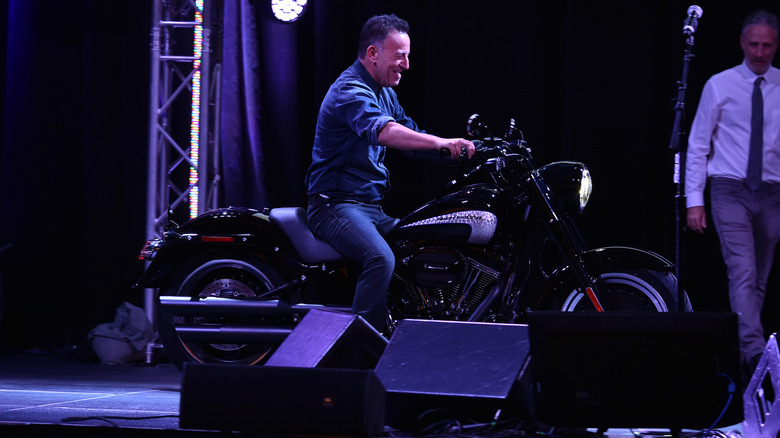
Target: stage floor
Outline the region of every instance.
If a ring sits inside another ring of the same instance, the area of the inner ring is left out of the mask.
[[[57,353],[12,352],[0,354],[0,434],[4,437],[76,437],[122,437],[126,436],[167,437],[265,436],[257,432],[225,432],[186,430],[179,427],[179,408],[182,373],[173,365],[166,363],[151,365],[103,365],[96,362],[74,359],[70,356]],[[659,430],[611,429],[602,434],[607,437],[624,437],[659,436]],[[522,436],[511,429],[503,431],[492,430],[491,436]],[[731,432],[731,437],[739,437],[740,426],[736,425],[720,431]],[[566,435],[557,430],[557,436],[599,436],[595,432]],[[413,436],[388,429],[384,436]]]

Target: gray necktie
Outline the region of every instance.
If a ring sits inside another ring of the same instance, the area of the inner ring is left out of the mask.
[[[755,80],[753,89],[752,100],[751,129],[750,144],[746,182],[749,188],[754,191],[758,189],[762,181],[762,177],[763,133],[763,98],[761,90],[761,81],[765,78],[759,77]]]

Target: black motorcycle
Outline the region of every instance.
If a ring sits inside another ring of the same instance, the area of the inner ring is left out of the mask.
[[[678,310],[678,296],[684,296],[683,310],[691,311],[687,296],[679,292],[673,264],[655,253],[631,247],[586,248],[575,223],[588,202],[591,192],[591,176],[585,164],[577,162],[555,162],[537,168],[527,145],[512,123],[503,138],[495,138],[474,114],[469,120],[468,131],[478,149],[466,173],[450,182],[442,194],[401,219],[392,229],[383,230],[396,255],[396,270],[388,295],[388,330],[403,318],[509,323],[522,323],[530,310],[666,312]],[[357,268],[311,231],[307,224],[305,209],[298,207],[263,209],[228,207],[207,212],[181,225],[169,226],[162,238],[147,242],[138,258],[151,261],[137,287],[159,288],[156,322],[160,339],[172,360],[180,367],[184,362],[262,364],[310,309],[324,308],[350,311]]]

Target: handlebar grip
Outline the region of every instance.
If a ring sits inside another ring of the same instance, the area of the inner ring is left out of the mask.
[[[440,155],[442,158],[446,158],[451,156],[449,149],[445,148],[440,148]],[[460,158],[464,158],[468,157],[468,151],[466,148],[462,148],[460,154],[459,153]],[[482,142],[478,140],[472,141],[475,147],[475,149],[477,149],[482,146]]]
[[[443,158],[449,158],[451,155],[449,149],[445,148],[440,148],[440,156]],[[463,148],[459,154],[460,158],[464,158],[468,156],[468,150],[464,148]]]

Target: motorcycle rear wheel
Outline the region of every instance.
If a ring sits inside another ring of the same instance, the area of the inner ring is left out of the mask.
[[[192,302],[211,297],[252,297],[282,285],[283,281],[278,273],[262,260],[251,257],[236,256],[219,258],[204,257],[192,260],[180,268],[174,275],[171,282],[160,290],[159,297],[170,296],[189,297]],[[264,362],[278,345],[273,343],[263,344],[254,344],[194,341],[186,341],[181,334],[185,327],[191,330],[218,330],[227,326],[245,323],[244,317],[219,315],[187,316],[171,314],[158,305],[156,313],[156,321],[160,340],[172,362],[181,370],[186,362],[251,365]],[[252,320],[250,324],[277,323],[280,321],[261,321],[259,317]]]
[[[598,275],[596,283],[599,301],[605,311],[636,312],[673,312],[678,310],[678,281],[674,273],[641,268],[636,269],[616,270],[606,269]],[[587,295],[581,291],[579,287],[569,282],[562,282],[548,291],[539,303],[538,309],[568,311],[568,312],[595,311],[594,307]],[[686,293],[683,311],[693,311]]]

